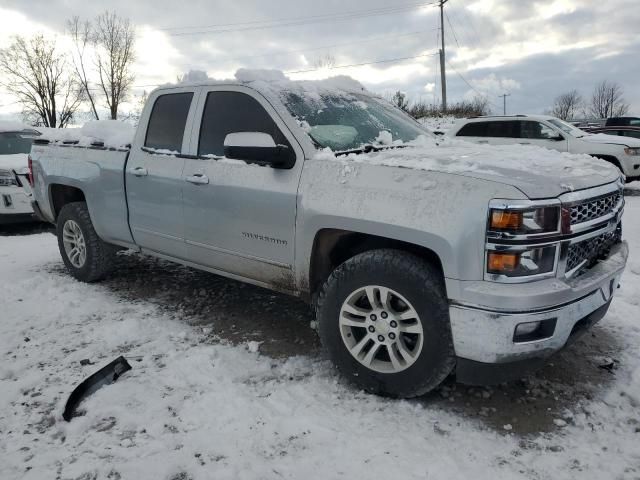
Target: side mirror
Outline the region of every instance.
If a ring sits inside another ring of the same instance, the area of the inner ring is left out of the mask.
[[[551,140],[553,141],[563,141],[565,140],[564,136],[560,135],[559,135],[555,137],[552,137]]]
[[[226,158],[241,160],[251,163],[255,163],[265,165],[269,165],[274,168],[287,169],[292,167],[295,162],[295,157],[289,147],[285,145],[277,145],[271,135],[260,132],[239,132],[237,133],[231,133],[226,136],[224,142],[224,154]]]

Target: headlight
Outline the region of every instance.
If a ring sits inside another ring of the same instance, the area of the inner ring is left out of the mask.
[[[18,186],[18,184],[15,177],[11,171],[4,170],[0,170],[0,186]]]
[[[506,232],[517,235],[524,235],[555,232],[559,230],[560,208],[555,206],[551,207],[546,207],[526,209],[503,209],[491,208],[489,218],[489,231],[498,232]]]
[[[548,246],[522,251],[487,251],[487,274],[503,275],[509,277],[518,277],[533,276],[553,272],[555,267],[557,246]]]
[[[635,147],[633,148],[628,147],[624,150],[626,154],[632,156],[636,156],[640,155],[640,148]]]

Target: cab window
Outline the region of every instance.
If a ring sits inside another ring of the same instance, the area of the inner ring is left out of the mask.
[[[193,92],[186,92],[161,95],[155,101],[149,121],[144,146],[150,148],[158,150],[164,150],[177,153],[181,152],[186,123],[193,96]]]
[[[280,130],[270,115],[256,99],[244,93],[228,91],[218,91],[208,93],[202,119],[199,137],[198,155],[203,156],[209,155],[218,156],[224,156],[224,140],[229,133],[250,132],[259,132],[271,135],[277,145],[285,145],[289,147],[290,154],[294,155],[292,148],[285,136]]]

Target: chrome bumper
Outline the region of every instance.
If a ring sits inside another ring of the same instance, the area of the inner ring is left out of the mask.
[[[547,303],[529,304],[526,311],[520,309],[508,309],[509,290],[513,289],[516,297],[521,296],[526,286],[491,284],[491,288],[481,289],[483,298],[481,305],[504,305],[506,309],[474,305],[454,304],[450,305],[450,318],[456,357],[483,363],[507,363],[532,358],[546,357],[562,348],[582,324],[577,325],[599,309],[608,306],[618,285],[628,257],[628,248],[625,241],[613,247],[610,257],[595,266],[579,278],[565,281],[557,279],[532,283],[531,288],[536,290],[536,295],[528,299],[555,299],[552,307]],[[555,319],[555,327],[549,336],[538,340],[521,342],[514,341],[516,328],[520,324]],[[560,299],[564,295],[565,303]]]

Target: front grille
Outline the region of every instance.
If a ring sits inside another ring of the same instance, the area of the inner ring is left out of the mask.
[[[586,260],[584,267],[589,268],[595,264],[599,260],[607,258],[612,247],[621,241],[621,225],[619,225],[615,231],[603,234],[570,246],[568,252],[566,266],[566,271],[570,272]]]
[[[571,225],[578,224],[596,219],[611,213],[621,200],[622,195],[619,191],[614,193],[597,199],[589,200],[579,204],[570,207],[570,221]]]

